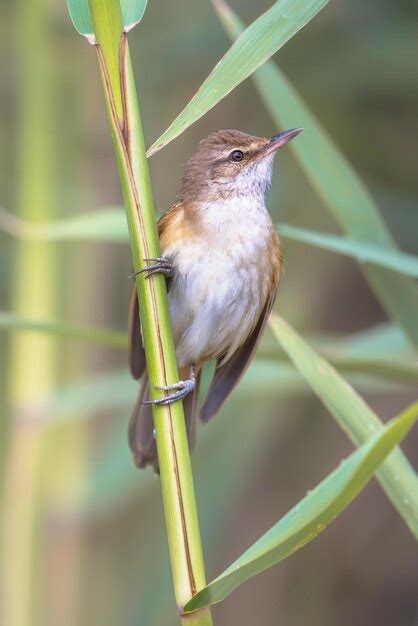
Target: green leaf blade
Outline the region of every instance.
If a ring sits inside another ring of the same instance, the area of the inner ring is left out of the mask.
[[[71,217],[49,222],[31,222],[17,218],[6,210],[0,208],[0,230],[11,236],[24,240],[55,241],[83,241],[113,243],[124,243],[129,241],[125,212],[120,207],[107,207],[95,211],[80,213],[71,216]]]
[[[185,611],[190,612],[222,600],[241,584],[258,573],[278,563],[302,547],[320,533],[338,514],[342,512],[371,479],[376,469],[393,448],[401,442],[418,418],[418,403],[415,403],[391,421],[388,425],[352,454],[299,503],[290,511],[225,571],[218,577],[195,595],[185,606]]]
[[[268,59],[305,25],[327,4],[328,0],[282,0],[275,3],[271,8],[252,23],[240,36],[218,63],[192,99],[164,133],[154,143],[148,151],[148,156],[152,155],[174,139],[206,113]]]
[[[123,19],[123,23],[125,32],[129,31],[137,25],[142,19],[146,9],[148,0],[120,0],[121,7]]]
[[[277,65],[269,61],[253,75],[256,87],[263,102],[272,118],[280,128],[304,127],[305,131],[297,142],[292,142],[290,146],[307,177],[318,194],[323,199],[331,214],[348,236],[361,242],[368,243],[396,250],[396,245],[370,193],[354,169],[304,102],[290,82]],[[390,317],[402,325],[413,345],[418,348],[418,287],[411,278],[398,275],[389,269],[365,264],[363,270],[370,285]],[[214,4],[221,21],[232,40],[240,36],[245,26],[223,0],[216,0]]]
[[[67,5],[72,22],[77,31],[88,39],[90,43],[95,43],[95,37],[93,23],[88,0],[67,0]],[[123,28],[127,32],[140,22],[145,12],[147,4],[147,0],[121,0],[120,3],[123,19]]]
[[[287,355],[318,397],[328,409],[342,429],[357,446],[367,441],[374,432],[384,427],[378,417],[357,393],[324,358],[320,357],[287,322],[277,315],[273,313],[270,318],[270,325],[274,335]],[[378,471],[377,477],[387,495],[413,534],[418,540],[418,476],[401,450],[395,450]]]
[[[309,230],[292,226],[288,224],[280,224],[278,228],[280,234],[286,238],[305,243],[349,257],[356,259],[360,263],[371,263],[414,278],[418,278],[418,256],[393,249],[386,248],[368,243],[364,243],[351,238],[332,235]]]
[[[54,336],[57,338],[73,339],[81,341],[93,343],[111,348],[121,349],[126,350],[128,346],[128,338],[126,332],[99,327],[89,326],[84,326],[56,320],[46,320],[23,317],[15,313],[11,313],[0,310],[0,329],[14,330],[18,331],[40,333]]]
[[[86,37],[90,43],[95,43],[94,30],[89,5],[88,0],[67,0],[67,5],[71,20],[78,33]]]
[[[126,217],[123,209],[115,207],[110,207],[94,211],[77,214],[71,217],[54,222],[38,225],[36,235],[39,239],[54,241],[91,241],[96,242],[121,243],[128,242],[129,238]]]

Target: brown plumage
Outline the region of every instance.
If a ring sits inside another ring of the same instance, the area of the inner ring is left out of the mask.
[[[217,369],[200,412],[201,419],[206,422],[219,410],[249,365],[257,347],[274,301],[282,269],[282,256],[279,238],[265,206],[265,195],[271,181],[273,156],[278,149],[301,131],[296,128],[269,139],[256,137],[236,131],[218,131],[202,141],[185,168],[178,200],[161,219],[158,225],[163,261],[142,270],[150,274],[154,271],[171,272],[168,281],[170,311],[178,363],[182,380],[175,397],[183,396],[190,449],[194,446],[198,389],[202,364],[216,358]],[[130,362],[132,375],[137,379],[143,377],[140,393],[129,426],[129,441],[136,464],[141,467],[151,463],[157,469],[158,463],[150,404],[143,404],[149,395],[135,289],[131,299],[129,329],[131,339]],[[171,401],[171,395],[162,401]]]

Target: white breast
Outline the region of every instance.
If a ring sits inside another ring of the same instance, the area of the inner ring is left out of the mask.
[[[210,203],[205,206],[203,216],[204,233],[201,238],[189,242],[181,248],[174,244],[162,253],[174,262],[176,272],[170,287],[169,299],[177,356],[180,367],[193,362],[222,355],[227,351],[230,356],[243,342],[256,324],[267,297],[270,283],[268,248],[270,232],[270,219],[263,202],[256,202],[252,199],[239,198],[226,204]]]

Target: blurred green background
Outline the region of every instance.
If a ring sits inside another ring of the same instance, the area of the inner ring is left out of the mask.
[[[4,626],[126,626],[172,626],[176,621],[158,479],[149,472],[137,472],[131,463],[124,433],[137,386],[128,378],[126,353],[68,339],[54,339],[28,332],[0,333],[1,375],[0,475],[2,486]],[[30,221],[45,221],[120,203],[120,191],[94,54],[73,29],[64,4],[46,0],[3,2],[0,7],[2,73],[0,83],[0,206]],[[341,1],[332,3],[275,56],[280,65],[371,189],[401,249],[418,253],[417,103],[418,6],[405,0]],[[193,460],[208,574],[212,579],[323,477],[353,448],[287,362],[273,363],[257,359],[243,383],[213,423],[201,430]],[[406,626],[418,625],[416,544],[375,481],[323,535],[284,563],[247,583],[213,611],[216,626],[238,624]],[[30,243],[0,232],[0,309],[30,317],[125,329],[131,267],[128,246],[81,243]],[[129,37],[148,145],[167,127],[230,45],[208,0],[150,1],[143,23]],[[286,268],[276,307],[305,336],[348,336],[388,321],[353,261],[297,243],[285,241]],[[218,128],[235,128],[265,137],[277,131],[248,80],[188,131],[150,160],[157,208],[164,212],[174,200],[184,164],[201,137]],[[276,220],[322,231],[339,232],[287,150],[277,160],[269,207]],[[416,396],[415,388],[358,375],[349,377],[383,419],[389,418]],[[271,4],[260,0],[230,3],[248,24]],[[418,456],[412,435],[404,447],[415,466]]]

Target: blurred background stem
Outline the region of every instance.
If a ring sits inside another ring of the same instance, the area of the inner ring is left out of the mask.
[[[89,472],[92,462],[89,435],[89,423],[84,420],[85,413],[81,406],[70,413],[76,419],[56,428],[57,413],[53,412],[49,429],[44,429],[46,444],[42,462],[42,559],[39,620],[40,625],[78,626],[84,611],[86,524],[81,523],[78,514],[88,488]],[[59,205],[56,210],[60,217],[74,214],[74,207],[89,201],[84,197],[81,176],[83,168],[76,154],[75,128],[80,122],[81,104],[77,87],[78,73],[73,63],[73,46],[63,46],[60,38],[54,38],[53,68],[54,136],[59,138],[54,148],[54,178]],[[60,248],[55,263],[58,269],[57,300],[60,316],[88,319],[93,303],[98,301],[101,282],[94,280],[94,267],[81,258],[78,249],[68,245]],[[67,342],[56,341],[58,354],[57,365],[58,389],[69,380],[79,379],[87,374],[92,358],[97,357],[96,352],[89,358],[85,350],[75,342],[69,333]],[[50,20],[56,16],[54,2],[49,5]],[[56,581],[56,591],[51,593],[50,580]],[[59,123],[60,119],[71,120],[71,124]],[[86,329],[86,335],[91,335],[91,329]],[[66,72],[60,71],[64,65]],[[79,263],[82,269],[78,272]]]
[[[35,600],[38,590],[38,550],[39,534],[37,527],[39,521],[42,459],[45,442],[40,417],[42,403],[50,393],[56,378],[56,344],[52,338],[31,333],[19,333],[12,336],[9,378],[9,388],[11,411],[10,439],[5,477],[3,541],[3,624],[10,626],[31,626],[36,624]],[[28,3],[21,0],[16,6],[17,33],[16,50],[19,55],[19,122],[17,139],[18,177],[16,204],[19,216],[34,222],[48,220],[54,216],[54,194],[51,74],[52,67],[51,28],[49,10],[50,0],[34,0]],[[56,260],[54,246],[35,242],[18,242],[16,249],[12,298],[14,310],[21,314],[42,318],[55,315]]]

